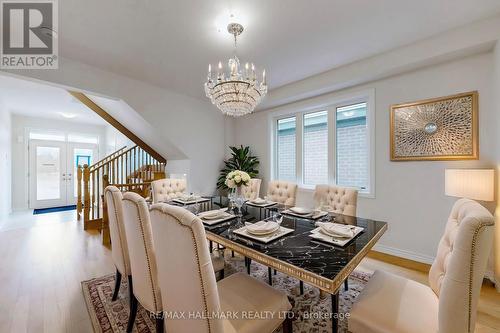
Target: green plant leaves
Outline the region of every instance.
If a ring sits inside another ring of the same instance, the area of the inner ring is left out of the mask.
[[[225,184],[225,180],[228,173],[235,170],[239,170],[247,172],[251,178],[255,178],[258,174],[259,159],[255,156],[251,155],[249,146],[244,147],[241,145],[240,147],[236,147],[230,146],[231,154],[231,158],[224,161],[225,166],[220,172],[219,177],[217,181],[217,189],[227,189],[227,186]]]

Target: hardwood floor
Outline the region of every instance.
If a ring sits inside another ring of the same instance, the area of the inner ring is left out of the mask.
[[[75,212],[67,212],[48,214],[36,217],[29,214],[18,214],[0,223],[0,332],[93,332],[82,294],[80,281],[115,272],[109,250],[101,245],[100,235],[95,232],[85,232],[80,222],[75,221]],[[485,282],[481,294],[476,332],[481,333],[500,332],[500,293],[496,292],[492,284]],[[365,258],[359,269],[372,271],[378,269],[386,270],[423,283],[428,283],[426,274],[417,270],[400,267],[371,258]]]

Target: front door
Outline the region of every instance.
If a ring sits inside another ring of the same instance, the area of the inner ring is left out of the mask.
[[[92,164],[97,156],[97,145],[93,144],[77,143],[70,143],[54,141],[38,140],[30,140],[30,208],[36,209],[72,205],[76,204],[76,171],[77,165]]]

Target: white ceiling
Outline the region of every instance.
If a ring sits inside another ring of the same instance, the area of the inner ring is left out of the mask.
[[[78,121],[79,123],[101,125],[108,125],[105,121],[84,105],[69,94],[66,90],[56,87],[31,81],[16,78],[4,75],[0,75],[0,102],[12,113],[28,116],[71,121]],[[70,119],[64,117],[60,113],[76,116]]]
[[[259,69],[266,68],[270,89],[364,58],[374,55],[495,14],[500,13],[500,1],[496,0],[313,0],[212,0],[143,1],[131,0],[65,0],[59,2],[60,20],[59,34],[61,55],[108,70],[119,73],[195,97],[203,97],[202,85],[205,79],[208,62],[215,64],[220,60],[226,60],[232,51],[232,38],[223,28],[231,12],[246,26],[239,42],[238,54],[242,62],[254,61]]]

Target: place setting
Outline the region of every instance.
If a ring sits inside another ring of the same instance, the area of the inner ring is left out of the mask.
[[[264,196],[264,198],[257,197],[256,199],[250,200],[246,202],[246,205],[261,208],[265,208],[273,206],[277,204],[276,202],[269,200],[270,199],[266,196]]]
[[[210,199],[209,198],[205,198],[199,195],[191,194],[183,194],[178,197],[171,200],[171,201],[179,204],[186,205],[201,203],[210,201]]]
[[[282,214],[284,214],[296,217],[301,218],[316,220],[322,218],[329,215],[329,212],[325,210],[319,209],[313,209],[301,207],[294,206],[289,208],[282,211]]]
[[[338,246],[345,246],[361,233],[363,232],[364,228],[358,226],[348,225],[332,222],[321,222],[319,221],[314,224],[318,227],[310,231],[309,237],[319,241],[324,242]]]
[[[234,214],[229,213],[227,208],[221,208],[223,209],[219,209],[202,212],[196,215],[201,219],[204,224],[210,226],[224,222],[228,221],[237,217],[238,216],[232,215]]]
[[[263,220],[253,223],[245,222],[244,226],[232,231],[234,234],[246,237],[259,242],[263,243],[267,243],[271,242],[295,231],[293,229],[281,226],[284,217],[277,214],[271,218]]]

